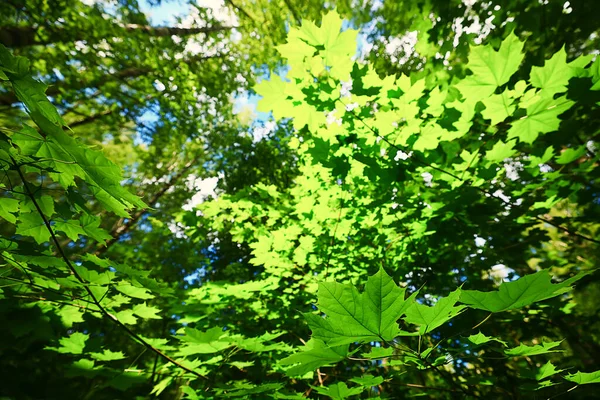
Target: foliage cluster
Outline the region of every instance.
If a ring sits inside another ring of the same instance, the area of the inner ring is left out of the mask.
[[[2,376],[15,376],[0,393],[8,398],[280,398],[401,398],[423,395],[432,398],[512,398],[562,395],[587,396],[600,381],[597,266],[600,225],[598,130],[600,95],[600,58],[573,53],[565,46],[532,65],[525,50],[537,51],[514,26],[483,44],[458,47],[452,69],[430,57],[414,71],[387,69],[381,57],[369,61],[357,56],[358,31],[345,24],[336,10],[326,13],[319,25],[307,20],[290,28],[285,42],[274,46],[283,62],[279,65],[270,48],[252,51],[254,42],[244,39],[227,48],[226,26],[207,11],[197,7],[203,27],[152,27],[135,9],[119,8],[117,22],[100,7],[66,1],[58,10],[41,6],[39,14],[64,12],[69,22],[50,26],[17,24],[0,32],[0,60],[1,97],[7,107],[0,130],[1,225],[0,317],[4,327],[0,350]],[[240,93],[255,81],[253,63],[277,70],[252,87],[261,98],[257,111],[271,114],[278,129],[266,140],[253,140],[247,123],[232,111],[231,92]],[[193,60],[176,57],[187,44],[172,38],[184,35],[206,35],[215,48],[233,55],[212,53],[203,69]],[[197,188],[197,177],[221,174],[220,194],[196,206],[182,207]],[[428,35],[440,34],[429,17],[417,21],[426,34],[416,48],[428,57],[446,45]],[[81,71],[44,85],[54,65],[81,65]],[[150,110],[160,110],[160,121],[138,131],[130,122],[145,124]],[[76,61],[69,52],[76,40],[92,54]],[[249,4],[234,5],[254,28],[258,24]],[[120,131],[105,137],[106,117],[121,120]],[[72,30],[87,12],[98,29]],[[21,47],[48,51],[41,59],[19,55]],[[138,42],[136,65],[132,67],[126,44]],[[340,2],[339,9],[349,15],[356,11]],[[292,21],[300,19],[291,5]]]

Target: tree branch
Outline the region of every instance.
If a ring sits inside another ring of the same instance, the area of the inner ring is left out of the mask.
[[[46,37],[39,36],[39,32],[45,28],[30,26],[8,26],[0,29],[0,43],[10,48],[19,48],[37,45],[46,45],[59,42],[74,42],[80,40],[93,41],[99,39],[89,35],[87,29],[79,29],[50,26],[45,29]],[[115,24],[116,33],[112,36],[119,37],[118,30],[122,29],[128,32],[135,32],[154,37],[183,36],[189,36],[199,34],[205,34],[226,31],[236,28],[235,26],[219,26],[188,28],[172,27],[167,26],[155,27],[149,25],[129,24]]]

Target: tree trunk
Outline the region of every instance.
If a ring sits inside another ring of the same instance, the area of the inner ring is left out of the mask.
[[[10,26],[0,28],[0,43],[10,48],[17,48],[35,45],[45,45],[60,42],[73,42],[79,40],[93,40],[98,38],[91,37],[85,29],[69,29],[61,27],[51,27],[47,29],[44,36],[40,36],[40,27],[22,26]],[[230,30],[234,27],[224,26],[190,28],[168,27],[155,27],[146,25],[130,24],[123,25],[115,25],[115,36],[119,36],[117,31],[120,29],[133,33],[137,32],[155,37],[175,36],[187,36],[196,34],[217,32]]]
[[[91,82],[87,82],[82,80],[78,80],[66,86],[63,82],[58,82],[48,87],[46,91],[46,96],[53,96],[63,91],[77,91],[86,88],[90,88],[94,87],[98,88],[104,84],[114,79],[121,79],[138,77],[153,71],[147,67],[132,67],[117,72],[113,74],[106,74]],[[0,106],[9,106],[19,101],[14,93],[14,92],[0,94]]]

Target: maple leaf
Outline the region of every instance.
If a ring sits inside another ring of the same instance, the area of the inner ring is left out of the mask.
[[[547,98],[542,98],[527,107],[527,115],[514,122],[508,133],[508,138],[518,138],[519,141],[531,144],[536,140],[540,133],[546,133],[558,130],[560,123],[558,116],[568,110],[575,102],[566,99],[565,95],[557,99]]]
[[[522,50],[524,45],[512,31],[503,41],[498,51],[495,51],[491,45],[484,45],[471,48],[471,53],[469,54],[467,67],[473,74],[460,81],[456,86],[463,95],[467,98],[480,100],[489,96],[500,86],[508,82],[510,78],[517,70],[524,57]]]
[[[582,272],[571,278],[557,284],[551,283],[551,278],[549,270],[542,270],[535,273],[522,277],[515,281],[502,283],[498,291],[484,292],[473,290],[462,290],[459,301],[471,307],[492,312],[501,312],[524,307],[533,303],[555,297],[568,292],[572,289],[571,285],[591,272]]]
[[[305,314],[314,337],[321,339],[330,345],[339,345],[354,342],[383,341],[390,341],[402,333],[396,321],[407,311],[414,302],[417,292],[413,293],[409,298],[405,299],[405,289],[398,287],[384,270],[380,269],[375,275],[369,277],[363,293],[359,293],[355,286],[333,282],[319,283],[318,296],[318,303],[320,311],[326,314],[327,319],[314,314]]]
[[[451,293],[446,297],[439,299],[433,306],[429,306],[422,304],[415,303],[407,310],[404,319],[408,323],[420,325],[419,333],[423,335],[430,332],[448,321],[462,312],[467,306],[455,306],[460,296],[461,290],[457,289]]]

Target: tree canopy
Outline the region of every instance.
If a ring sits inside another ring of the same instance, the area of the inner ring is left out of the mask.
[[[600,380],[600,275],[596,271],[600,256],[600,27],[596,2],[444,0],[336,2],[280,0],[171,1],[163,0],[8,0],[0,4],[0,318],[0,398],[13,399],[382,398],[592,398]]]

